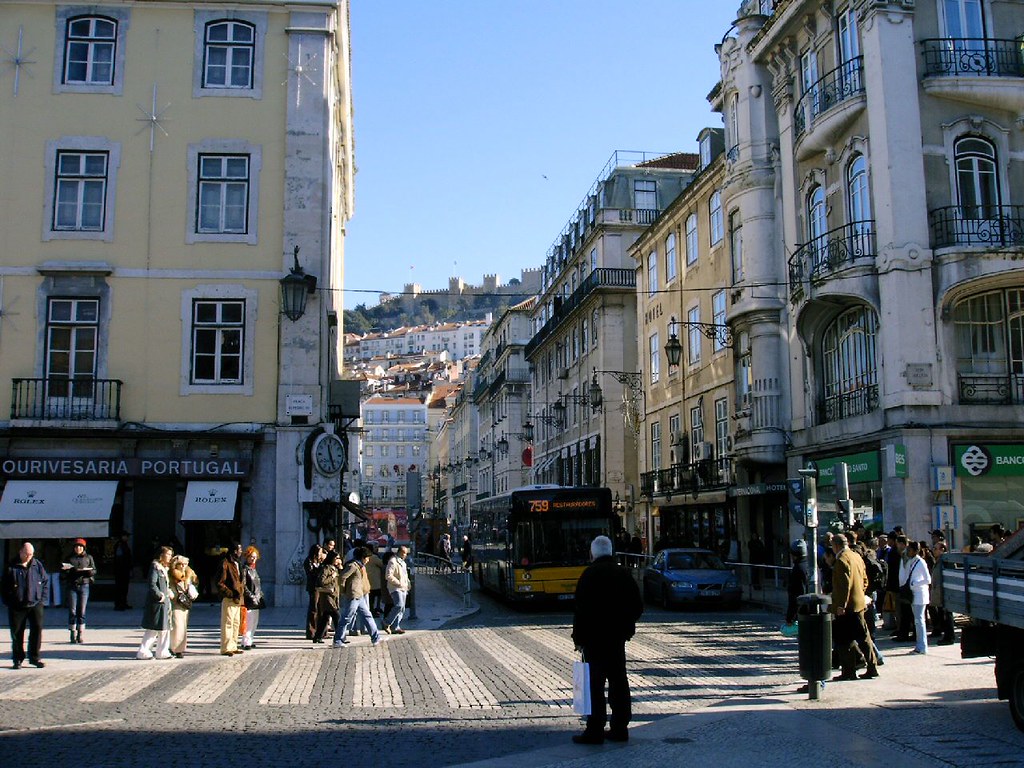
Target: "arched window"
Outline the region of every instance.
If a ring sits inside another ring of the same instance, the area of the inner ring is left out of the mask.
[[[253,85],[253,66],[255,47],[255,26],[244,22],[229,20],[219,20],[206,25],[204,44],[204,63],[203,88],[222,88],[251,89]]]
[[[116,48],[118,36],[117,20],[111,18],[96,16],[82,16],[68,20],[66,31],[63,82],[72,84],[111,85],[114,81],[114,71]]]
[[[1024,403],[1024,289],[1014,288],[989,292],[964,299],[955,305],[953,315],[960,399],[961,403]]]
[[[851,254],[862,255],[873,253],[868,237],[873,229],[866,158],[858,153],[847,166],[848,211],[850,228]]]
[[[876,343],[877,329],[877,316],[870,307],[860,306],[844,311],[827,328],[823,336],[821,353],[823,390],[820,415],[822,423],[867,413],[878,407]]]
[[[817,184],[809,193],[807,199],[807,211],[808,241],[811,245],[811,249],[814,256],[813,263],[813,268],[817,268],[826,255],[827,210],[824,187]]]
[[[723,230],[723,217],[720,191],[716,190],[711,196],[709,200],[709,212],[710,244],[713,246],[722,240],[724,235]]]
[[[738,159],[735,155],[738,151],[739,135],[738,98],[738,94],[734,93],[730,99],[729,116],[730,134],[729,138],[730,144],[729,152],[731,161]]]
[[[697,214],[692,214],[686,219],[685,226],[685,233],[686,263],[688,266],[697,262],[698,258],[697,219]]]
[[[999,182],[995,147],[987,140],[979,137],[967,136],[957,140],[954,149],[954,158],[956,173],[958,204],[960,208],[960,215],[965,219],[989,219],[996,218],[999,204]]]
[[[676,278],[677,274],[676,251],[676,234],[673,232],[666,237],[665,246],[665,264],[666,282],[671,282]]]

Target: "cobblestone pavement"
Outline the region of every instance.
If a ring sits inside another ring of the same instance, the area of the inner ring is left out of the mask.
[[[223,765],[226,756],[245,756],[247,765],[314,764],[324,755],[356,755],[394,749],[405,759],[439,766],[492,758],[564,742],[581,722],[571,711],[571,662],[574,658],[567,613],[517,613],[481,597],[483,611],[441,630],[413,630],[372,647],[364,634],[340,650],[302,640],[298,630],[279,627],[260,629],[258,649],[229,659],[216,655],[217,631],[212,626],[190,629],[190,650],[185,659],[138,661],[131,658],[140,631],[105,629],[73,659],[55,658],[46,648],[66,641],[60,629],[47,629],[44,670],[0,668],[0,747],[18,749],[20,766],[86,762],[89,766],[166,763],[167,755],[186,754],[189,767]],[[629,670],[637,722],[677,713],[724,697],[762,695],[792,678],[793,652],[778,654],[776,636],[757,613],[683,614],[650,611],[629,648]]]

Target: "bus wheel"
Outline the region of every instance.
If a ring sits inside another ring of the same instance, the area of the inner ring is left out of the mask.
[[[1024,663],[1018,663],[1010,674],[1009,696],[1008,696],[1011,714],[1016,725],[1019,730],[1024,731]]]

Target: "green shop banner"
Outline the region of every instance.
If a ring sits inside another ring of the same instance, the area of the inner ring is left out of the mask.
[[[819,474],[817,482],[819,486],[830,487],[835,485],[835,466],[841,462],[845,462],[847,466],[849,484],[880,481],[882,477],[882,459],[887,459],[886,477],[908,477],[908,470],[906,448],[902,443],[885,447],[882,451],[869,451],[815,460]]]
[[[974,444],[954,446],[954,454],[955,474],[960,477],[982,477],[986,476],[999,477],[1024,476],[1024,444],[992,444],[972,443]]]

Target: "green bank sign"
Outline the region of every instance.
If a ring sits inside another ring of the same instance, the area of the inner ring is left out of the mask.
[[[870,451],[816,460],[818,471],[818,485],[824,487],[835,486],[835,466],[844,461],[847,465],[849,484],[880,481],[882,476],[883,459],[887,459],[888,469],[887,475],[893,477],[907,477],[907,467],[906,446],[898,444],[887,447],[884,451]]]
[[[1024,444],[987,444],[975,443],[954,447],[955,474],[960,477],[997,477],[1024,476]]]

